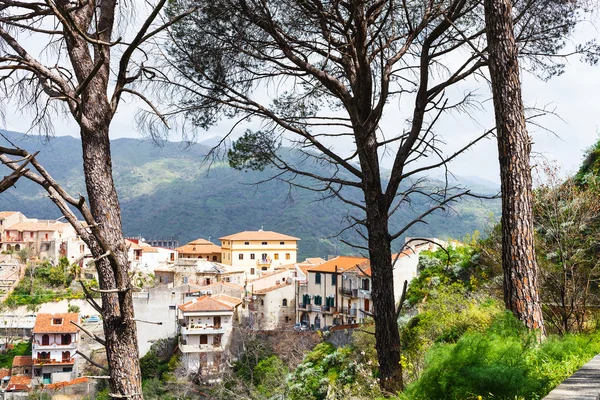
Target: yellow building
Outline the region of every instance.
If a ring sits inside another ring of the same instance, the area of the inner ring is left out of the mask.
[[[237,267],[243,267],[249,277],[253,277],[261,274],[266,271],[271,271],[278,266],[296,263],[297,257],[297,244],[298,238],[271,231],[246,231],[218,238],[221,242],[221,263]]]

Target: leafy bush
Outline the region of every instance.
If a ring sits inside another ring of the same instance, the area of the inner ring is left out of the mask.
[[[0,368],[11,368],[13,360],[15,356],[30,355],[32,354],[31,343],[29,342],[20,342],[16,344],[12,348],[0,353]]]
[[[496,317],[492,325],[484,332],[466,333],[454,344],[445,343],[435,345],[426,356],[426,368],[421,377],[407,388],[400,398],[413,400],[460,399],[541,399],[554,387],[600,351],[598,336],[581,336],[551,337],[542,346],[538,345],[533,334],[528,333],[524,326],[509,312],[504,312]]]

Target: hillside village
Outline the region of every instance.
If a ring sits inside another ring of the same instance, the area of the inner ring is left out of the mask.
[[[177,349],[188,369],[197,370],[204,382],[216,382],[229,360],[228,350],[234,325],[258,331],[292,331],[298,334],[318,330],[325,331],[357,328],[373,311],[371,296],[371,270],[368,258],[349,256],[330,256],[328,260],[317,257],[297,260],[299,238],[276,232],[260,229],[235,233],[219,238],[220,246],[202,238],[178,247],[152,246],[141,238],[126,238],[131,273],[145,277],[143,287],[134,293],[136,316],[140,318],[138,324],[138,339],[141,357],[147,352],[152,342],[169,337],[177,337]],[[88,381],[81,378],[92,346],[88,337],[100,332],[99,316],[65,311],[22,315],[4,315],[0,330],[5,340],[8,336],[21,337],[32,342],[32,356],[15,356],[10,370],[4,368],[1,389],[3,393],[26,393],[38,387],[51,388],[55,385],[80,386]],[[24,275],[26,266],[15,255],[28,248],[28,266],[45,261],[57,266],[61,258],[78,267],[80,279],[98,279],[90,251],[69,224],[54,220],[41,220],[28,218],[20,212],[2,211],[0,217],[3,282],[6,286],[4,299]],[[445,243],[437,239],[407,239],[406,251],[393,256],[396,302],[400,301],[403,284],[416,276],[419,253]],[[158,240],[158,244],[177,245],[175,241]],[[155,324],[149,331],[147,323]]]

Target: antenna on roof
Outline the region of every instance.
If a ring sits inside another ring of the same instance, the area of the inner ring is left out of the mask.
[[[263,225],[261,225],[261,229],[260,227],[259,231],[263,231]]]
[[[211,236],[209,236],[208,239],[209,243],[211,240]]]

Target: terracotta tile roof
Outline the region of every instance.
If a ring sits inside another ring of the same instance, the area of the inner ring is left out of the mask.
[[[370,262],[371,261],[367,260],[357,265],[344,271],[345,272],[351,272],[355,273],[359,276],[371,276],[371,271]]]
[[[59,313],[53,314],[39,313],[36,318],[36,322],[32,333],[76,333],[80,330],[69,321],[80,322],[79,313]],[[62,318],[62,324],[58,325],[53,325],[52,323],[55,318]]]
[[[27,231],[33,231],[31,232],[42,231],[46,232],[53,231],[61,231],[71,226],[67,223],[50,221],[42,222],[37,222],[25,221],[23,222],[18,222],[7,227],[5,230],[22,232]]]
[[[336,271],[336,266],[338,272],[342,272],[351,268],[368,260],[362,257],[338,256],[324,263],[309,269],[308,272],[327,272],[332,273]]]
[[[252,294],[258,294],[258,295],[267,293],[275,290],[280,289],[287,286],[291,286],[292,285],[288,285],[285,281],[275,286],[274,286],[262,289],[256,290],[253,291]]]
[[[85,377],[80,377],[70,381],[64,382],[59,382],[51,384],[46,385],[45,384],[44,389],[49,390],[54,390],[69,386],[80,384],[88,382],[89,378]]]
[[[221,293],[222,294],[217,294],[212,296],[212,298],[217,300],[218,301],[228,305],[232,307],[236,307],[242,303],[242,299],[226,295]]]
[[[142,246],[141,246],[136,242],[129,239],[125,239],[126,246],[127,246],[132,250],[142,250]]]
[[[33,363],[32,356],[15,356],[12,363],[12,367],[18,367],[29,366],[33,365]]]
[[[3,219],[18,213],[20,212],[14,211],[0,211],[0,219]]]
[[[181,311],[186,312],[203,312],[226,311],[233,311],[233,307],[230,306],[215,299],[211,298],[211,296],[203,296],[194,300],[178,306]]]
[[[15,375],[10,378],[6,391],[25,391],[31,389],[31,377],[26,375]]]
[[[10,369],[6,368],[0,368],[0,379],[4,378],[4,377],[12,375],[10,373]]]
[[[327,261],[319,257],[315,257],[313,258],[307,258],[303,263],[315,265],[319,265],[324,263]]]
[[[301,239],[295,237],[286,235],[271,231],[264,231],[260,230],[258,231],[245,231],[226,236],[219,238],[219,240],[229,240],[233,241],[250,240],[263,240],[267,241],[270,240],[283,241],[287,240],[296,241]]]
[[[181,246],[176,248],[177,251],[182,254],[208,254],[221,253],[221,247],[205,239],[200,238]]]

